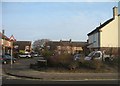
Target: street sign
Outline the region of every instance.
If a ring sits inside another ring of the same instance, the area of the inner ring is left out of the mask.
[[[13,35],[9,38],[10,40],[11,41],[16,41],[16,40]]]

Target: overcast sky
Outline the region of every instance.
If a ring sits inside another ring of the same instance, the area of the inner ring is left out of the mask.
[[[91,31],[93,30],[102,23],[103,23],[107,20],[113,17],[113,8],[114,6],[118,6],[118,3],[116,2],[3,2],[2,5],[2,28],[5,29],[5,35],[9,37],[12,35],[18,40],[29,40],[33,41],[39,39],[43,39],[58,40],[62,39],[63,40],[67,40],[71,39],[77,41],[86,41],[87,39],[87,34]]]

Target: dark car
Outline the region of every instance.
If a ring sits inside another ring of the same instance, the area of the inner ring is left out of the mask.
[[[0,58],[0,59],[2,63],[3,64],[7,64],[11,62],[11,58],[12,60],[12,62],[15,63],[16,62],[16,58],[12,57],[9,55],[2,55]]]

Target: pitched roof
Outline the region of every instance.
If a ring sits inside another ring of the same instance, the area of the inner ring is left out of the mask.
[[[51,43],[55,46],[61,46],[59,45],[68,46],[83,46],[87,45],[87,42],[77,42],[73,41],[75,42],[65,41],[52,41],[48,44],[52,44]]]
[[[88,36],[94,33],[99,32],[100,29],[108,24],[115,19],[113,18],[112,18],[108,20],[98,27],[96,27],[96,29],[91,32],[87,34]]]
[[[72,42],[72,45],[75,46],[86,46],[87,44],[87,42]]]
[[[23,45],[31,45],[31,41],[17,41],[13,43],[16,45],[18,44],[19,45],[25,44]]]

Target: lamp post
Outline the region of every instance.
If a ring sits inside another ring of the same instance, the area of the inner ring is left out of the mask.
[[[11,67],[12,69],[13,59],[13,57],[12,59],[13,55],[13,43],[15,40],[14,36],[13,35],[10,37],[11,47]]]
[[[13,61],[12,56],[13,58],[13,41],[11,41],[11,69],[12,67]]]

